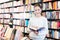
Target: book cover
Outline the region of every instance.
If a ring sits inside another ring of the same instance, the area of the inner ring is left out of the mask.
[[[57,1],[55,2],[53,2],[53,9],[56,10],[57,10]]]
[[[31,12],[31,17],[35,17],[34,12]]]
[[[44,2],[43,4],[43,10],[45,10],[45,6],[46,6]]]
[[[54,37],[54,30],[50,31],[53,33],[51,34],[53,39]]]
[[[54,38],[59,39],[59,33],[60,32],[56,31],[54,33]]]
[[[20,18],[20,14],[13,14],[13,18]],[[23,15],[22,14],[22,16],[23,16]]]
[[[24,12],[24,6],[20,6],[22,7],[18,7],[18,12]]]
[[[9,40],[11,36],[13,29],[11,28],[7,28],[6,32],[4,36],[8,38],[7,40]]]
[[[25,26],[29,27],[28,26],[29,20],[26,19],[25,22]]]
[[[60,26],[60,21],[57,21],[57,27],[59,30]]]
[[[31,18],[31,14],[30,13],[26,13],[25,18],[27,19]]]
[[[7,3],[7,7],[12,7],[12,2],[8,2],[10,3]]]
[[[52,4],[53,3],[49,2],[49,9],[52,9]]]
[[[18,25],[20,25],[20,20],[16,20],[16,22],[14,22]]]
[[[17,5],[21,5],[20,2],[20,1],[21,0],[17,1]]]
[[[29,2],[29,0],[25,0],[25,4],[28,4]]]
[[[1,9],[1,4],[0,7]]]
[[[51,23],[52,22],[48,21],[48,28],[51,28]]]
[[[19,0],[21,1],[17,3],[21,4],[19,5],[23,5],[23,0]]]
[[[8,23],[7,24],[11,21],[8,19],[9,20],[5,19],[4,19],[4,23]]]
[[[60,12],[59,14],[59,20],[60,18]]]
[[[43,0],[43,2],[46,2],[48,0]]]
[[[35,27],[31,27],[33,28],[28,28],[32,31],[38,31],[36,32],[43,30],[45,28],[43,27],[39,28],[39,29]]]
[[[17,6],[17,1],[13,1],[13,6]]]
[[[38,2],[42,2],[42,0],[38,0]]]
[[[31,0],[31,3],[35,3],[35,0]]]
[[[14,8],[10,8],[10,12],[14,12]]]
[[[43,2],[51,1],[53,0],[43,0]]]
[[[5,13],[5,9],[1,9],[1,13]]]
[[[5,13],[10,12],[10,9],[8,7],[6,10],[5,8]]]
[[[54,10],[51,14],[51,19],[55,19],[56,18],[56,14]]]
[[[18,25],[20,25],[20,20],[13,20],[13,24]]]
[[[3,18],[10,18],[10,14],[4,14],[5,17]]]
[[[25,20],[23,19],[21,19],[21,24],[20,22],[22,28],[23,27],[25,26]]]
[[[1,14],[1,10],[0,8],[0,12]]]
[[[59,0],[57,5],[59,10],[60,8],[60,1]]]
[[[52,28],[56,29],[57,27],[57,22],[53,21],[51,25],[51,29]]]
[[[17,12],[17,8],[14,8],[13,12]]]
[[[47,19],[50,19],[51,15],[50,16],[51,12],[46,12],[46,15]]]
[[[35,0],[35,3],[39,2],[37,1],[39,0]]]
[[[35,6],[31,5],[31,11],[34,11],[34,7]]]
[[[49,5],[50,4],[46,3],[45,4],[45,10],[48,10],[49,8],[48,4]]]
[[[56,18],[54,19],[59,19],[59,14],[60,12],[58,11],[56,11]]]
[[[0,14],[0,18],[3,18],[3,14]]]
[[[4,8],[4,4],[1,4],[1,8]]]

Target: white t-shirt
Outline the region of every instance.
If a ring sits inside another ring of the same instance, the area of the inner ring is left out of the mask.
[[[40,31],[39,32],[37,36],[34,32],[31,31],[29,35],[31,39],[36,40],[44,40],[44,39],[48,32],[48,25],[47,18],[40,16],[42,17],[34,17],[30,18],[28,26],[28,28],[32,28],[33,30],[34,27],[38,27],[36,28],[39,29],[43,27],[44,27],[44,29]]]

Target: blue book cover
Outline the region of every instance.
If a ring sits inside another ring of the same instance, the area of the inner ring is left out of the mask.
[[[28,26],[29,20],[25,20],[25,26]]]
[[[46,15],[47,19],[50,19],[50,12],[46,12]]]
[[[53,39],[54,37],[54,30],[50,31],[53,33],[51,35]]]
[[[38,32],[44,29],[45,29],[45,27],[41,27],[43,28],[40,28],[36,30],[32,28],[28,28],[32,31],[37,31]]]

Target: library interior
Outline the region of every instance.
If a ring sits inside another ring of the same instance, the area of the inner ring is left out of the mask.
[[[60,6],[59,3],[60,5],[60,0],[0,0],[0,40],[60,40]],[[39,16],[39,10],[41,12],[41,16]],[[47,33],[45,33],[45,31],[46,29],[47,31],[46,32],[49,32]],[[47,25],[44,24],[48,23],[47,24]],[[40,6],[42,7],[39,7]]]

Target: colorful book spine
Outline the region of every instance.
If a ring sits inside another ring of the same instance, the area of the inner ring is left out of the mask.
[[[59,0],[57,5],[59,10],[60,8],[60,1]]]
[[[29,27],[28,26],[29,20],[26,19],[25,22],[25,26]]]
[[[54,37],[54,30],[52,30],[52,35],[51,33],[53,39]]]
[[[59,11],[57,11],[56,14],[56,18],[54,19],[59,19]]]
[[[59,32],[57,31],[55,31],[54,36],[54,38],[59,39]]]
[[[35,0],[31,0],[31,3],[35,3]]]
[[[56,10],[57,10],[57,1],[55,2],[53,2],[53,9]]]
[[[43,4],[43,10],[45,10],[45,6],[46,6],[44,2]]]
[[[50,19],[50,15],[51,13],[50,12],[46,12],[46,15],[47,19]]]
[[[39,0],[35,0],[35,3],[39,2],[37,1]]]
[[[42,0],[38,0],[38,2],[42,2]]]
[[[53,3],[49,2],[49,9],[52,9],[52,4]]]
[[[29,2],[29,0],[25,0],[25,4],[28,4]]]

